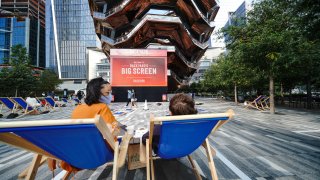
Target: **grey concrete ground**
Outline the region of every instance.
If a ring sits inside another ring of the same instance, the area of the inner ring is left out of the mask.
[[[315,180],[320,179],[320,112],[301,111],[277,108],[277,114],[272,115],[267,112],[260,112],[252,109],[248,110],[241,106],[235,106],[234,103],[216,100],[209,98],[197,98],[196,102],[203,105],[196,105],[200,113],[213,113],[224,112],[229,109],[233,109],[236,112],[235,119],[226,124],[216,133],[209,136],[210,144],[217,150],[217,154],[214,159],[218,174],[219,179],[288,179]],[[125,103],[114,103],[111,107],[114,111],[118,120],[122,123],[128,125],[135,125],[135,128],[144,127],[148,127],[149,117],[152,112],[156,116],[162,116],[168,114],[168,103],[161,103],[161,105],[149,102],[148,105],[149,110],[143,110],[144,103],[138,103],[139,106],[131,111],[126,110]],[[8,146],[4,144],[0,144],[0,179],[17,179],[18,174],[31,162],[32,154],[28,152]],[[191,167],[186,158],[181,158],[172,160],[156,160],[155,165],[156,179],[195,179]],[[111,179],[112,166],[104,165],[96,169],[90,170],[83,170],[76,174],[74,179]],[[34,120],[57,119],[69,118],[74,107],[66,107],[52,113],[40,115],[29,115],[19,119],[10,120]],[[203,148],[200,148],[191,155],[195,160],[203,179],[211,179]],[[146,179],[145,168],[127,171],[126,166],[120,170],[119,179]],[[52,178],[52,174],[48,170],[46,166],[42,166],[39,171],[36,179],[48,179]],[[61,170],[56,170],[54,174],[59,174]],[[8,119],[1,118],[0,121],[7,121]]]

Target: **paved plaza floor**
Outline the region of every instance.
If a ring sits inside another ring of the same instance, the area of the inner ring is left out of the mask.
[[[219,179],[288,179],[315,180],[320,179],[320,113],[316,112],[278,108],[276,114],[272,115],[267,112],[261,112],[251,109],[246,109],[241,105],[236,106],[234,103],[222,101],[210,98],[196,98],[197,106],[199,113],[217,113],[224,112],[232,108],[235,112],[235,118],[226,124],[213,135],[209,135],[209,143],[218,151],[214,160]],[[144,127],[148,127],[150,114],[152,113],[156,116],[163,116],[169,114],[167,102],[159,104],[152,102],[147,103],[149,110],[143,110],[145,104],[141,102],[138,107],[131,110],[127,110],[124,103],[114,103],[110,106],[116,116],[117,120],[126,125],[133,125],[137,128]],[[17,179],[19,173],[28,166],[31,161],[33,154],[26,151],[14,148],[0,143],[0,179]],[[160,159],[155,161],[155,173],[158,180],[170,179],[175,180],[195,179],[191,166],[186,158],[181,158],[172,160],[162,160]],[[73,179],[111,179],[112,173],[112,166],[103,165],[96,169],[88,170],[82,170],[75,175]],[[33,120],[62,119],[69,118],[74,107],[66,107],[51,113],[39,115],[28,115],[20,119],[12,119],[9,121],[22,120]],[[205,153],[203,148],[198,148],[192,155],[203,179],[211,179],[210,175],[210,171],[207,165]],[[146,172],[145,168],[128,171],[126,165],[120,169],[119,179],[146,179]],[[52,179],[52,174],[44,164],[39,170],[36,179]],[[55,170],[56,175],[62,174],[60,170]],[[1,121],[8,121],[9,119],[2,118]]]

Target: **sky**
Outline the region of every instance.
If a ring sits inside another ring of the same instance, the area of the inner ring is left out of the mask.
[[[221,28],[225,25],[228,19],[228,12],[232,12],[236,10],[245,0],[219,0],[219,4],[220,8],[216,17],[214,21],[215,29],[213,33],[220,29]],[[224,46],[223,40],[217,40],[217,37],[214,35],[212,35],[212,42],[215,43],[215,46]]]

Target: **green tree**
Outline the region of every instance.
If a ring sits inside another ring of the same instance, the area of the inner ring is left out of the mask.
[[[16,45],[11,48],[11,52],[12,52],[9,58],[8,59],[9,65],[12,67],[5,71],[6,74],[4,74],[6,83],[6,86],[9,87],[14,90],[14,96],[25,96],[29,93],[28,92],[35,89],[35,84],[37,80],[32,74],[32,68],[29,63],[30,61],[26,48],[21,45]],[[13,95],[11,90],[11,94],[9,95]]]
[[[258,83],[256,82],[261,82],[260,80],[261,76],[259,74],[255,69],[249,68],[243,63],[243,61],[236,51],[232,51],[226,55],[223,55],[218,58],[217,63],[211,66],[205,75],[205,79],[204,83],[206,87],[210,88],[219,89],[223,89],[229,91],[234,91],[235,102],[238,103],[238,93],[239,89],[248,89]]]
[[[44,70],[41,75],[39,79],[39,82],[38,91],[43,92],[47,92],[55,90],[58,86],[58,85],[62,83],[62,80],[60,80],[55,72],[51,70]]]
[[[293,12],[292,1],[268,0],[255,4],[253,10],[248,15],[248,21],[245,27],[237,28],[235,27],[228,30],[227,31],[232,38],[232,41],[228,47],[233,51],[239,52],[240,59],[245,60],[244,64],[249,67],[255,69],[260,73],[265,75],[269,80],[270,106],[270,112],[275,113],[274,100],[274,82],[276,78],[280,78],[283,74],[288,72],[288,69],[292,68],[294,63],[292,59],[294,52],[290,44],[294,44],[296,40],[297,28],[295,25],[296,20],[296,16]]]

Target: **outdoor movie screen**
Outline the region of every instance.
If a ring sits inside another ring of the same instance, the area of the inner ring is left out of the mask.
[[[167,86],[167,50],[158,50],[136,49],[116,49],[111,51],[111,85],[115,87],[134,86]]]

